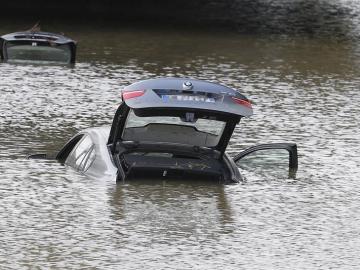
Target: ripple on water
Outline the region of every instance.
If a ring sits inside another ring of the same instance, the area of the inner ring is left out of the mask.
[[[99,63],[88,56],[90,61],[81,61],[73,68],[54,66],[19,65],[1,64],[0,141],[0,268],[11,269],[43,268],[60,269],[94,268],[99,269],[136,269],[140,268],[161,269],[240,269],[330,269],[355,269],[359,264],[360,243],[359,182],[359,101],[358,89],[360,78],[357,68],[358,56],[355,49],[346,42],[335,42],[319,39],[282,38],[278,39],[240,36],[220,37],[191,35],[188,40],[198,45],[210,40],[205,51],[196,46],[191,50],[169,33],[176,45],[161,59],[162,52],[150,47],[141,55],[141,48],[137,48],[138,56],[115,63],[110,58]],[[54,152],[78,130],[88,127],[110,124],[119,100],[119,91],[123,85],[148,77],[169,75],[183,76],[222,82],[239,89],[251,99],[255,109],[255,115],[249,119],[244,119],[236,131],[228,151],[233,154],[248,146],[258,143],[289,141],[298,142],[300,167],[296,180],[274,179],[258,171],[244,171],[247,181],[238,185],[228,186],[183,183],[159,180],[155,183],[135,182],[121,185],[112,182],[89,179],[56,162],[24,159],[26,155],[35,152]],[[118,51],[114,45],[111,51],[118,56],[132,49]],[[186,49],[186,57],[170,58]],[[140,46],[146,46],[147,36],[143,34]]]

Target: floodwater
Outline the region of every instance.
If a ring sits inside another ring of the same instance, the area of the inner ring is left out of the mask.
[[[68,35],[79,41],[78,61],[75,67],[0,63],[0,269],[278,269],[357,269],[360,265],[360,147],[360,94],[360,49],[358,40],[351,37],[295,35],[248,35],[218,31],[122,28],[97,29],[64,25]],[[43,152],[53,153],[78,131],[88,127],[109,125],[119,102],[119,93],[123,86],[141,79],[171,76],[188,77],[219,82],[238,89],[252,101],[255,114],[240,124],[228,150],[231,155],[253,144],[286,141],[298,143],[299,169],[296,179],[281,179],[262,174],[259,170],[242,172],[247,179],[244,183],[226,186],[204,183],[193,183],[177,181],[133,182],[118,184],[111,180],[90,179],[54,161],[26,160],[27,154]],[[0,26],[0,33],[16,31],[10,22]],[[353,1],[344,1],[349,7],[360,11],[360,7]],[[356,33],[356,18],[348,16],[352,24]]]

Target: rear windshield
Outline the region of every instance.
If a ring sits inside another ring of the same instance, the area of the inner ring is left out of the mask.
[[[152,116],[140,117],[135,115],[134,111],[131,110],[128,116],[122,138],[123,140],[140,141],[158,142],[177,143],[200,146],[214,147],[218,144],[226,123],[225,122],[209,118],[203,118],[195,119],[193,114],[189,113],[184,114],[184,117],[166,116]]]
[[[7,59],[11,61],[38,61],[70,63],[71,57],[71,50],[68,44],[61,45],[44,42],[20,42],[6,42],[6,51]]]

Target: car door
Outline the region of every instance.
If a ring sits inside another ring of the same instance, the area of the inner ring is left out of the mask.
[[[259,172],[264,175],[271,177],[279,177],[281,178],[286,177],[291,178],[295,178],[298,167],[298,162],[297,145],[293,143],[274,143],[270,144],[262,144],[258,145],[248,148],[236,155],[233,159],[236,164],[240,169]]]

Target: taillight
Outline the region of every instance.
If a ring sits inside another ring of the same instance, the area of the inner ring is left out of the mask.
[[[139,97],[143,95],[144,95],[145,91],[146,90],[137,90],[133,91],[124,91],[122,92],[122,96],[123,100],[125,100],[133,98]]]
[[[245,106],[245,107],[252,108],[252,106],[250,102],[246,100],[234,97],[231,98],[235,101],[233,102],[236,102],[238,104]]]

